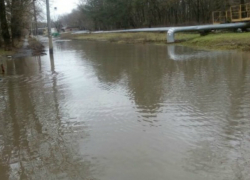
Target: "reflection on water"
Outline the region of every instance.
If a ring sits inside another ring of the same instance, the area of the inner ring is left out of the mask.
[[[79,154],[78,149],[79,145],[77,140],[85,138],[89,135],[85,131],[85,127],[83,122],[77,122],[69,117],[67,111],[59,108],[60,103],[63,99],[64,94],[58,90],[57,77],[54,73],[53,58],[49,59],[51,63],[51,71],[44,74],[39,73],[43,67],[41,67],[42,62],[40,58],[32,58],[12,60],[6,62],[8,69],[8,74],[4,77],[0,90],[0,146],[0,180],[15,179],[90,179],[91,163],[83,159]]]
[[[232,58],[230,57],[236,54],[237,57],[237,53],[228,51],[214,51],[212,54],[211,51],[205,50],[195,50],[193,49],[192,51],[184,46],[169,45],[167,48],[168,50],[168,55],[170,58],[170,59],[178,61],[200,59],[198,60],[207,59],[214,59],[212,58],[218,59],[219,57],[226,58]]]
[[[249,141],[250,137],[250,54],[224,51],[199,51],[184,47],[144,45],[133,45],[89,42],[67,41],[58,41],[55,45],[55,56],[50,56],[10,60],[4,60],[7,71],[6,76],[1,76],[0,97],[0,180],[15,179],[57,179],[99,179],[106,180],[119,179],[123,180],[132,179],[148,179],[209,180],[213,179],[220,180],[250,179],[249,169],[250,165]]]

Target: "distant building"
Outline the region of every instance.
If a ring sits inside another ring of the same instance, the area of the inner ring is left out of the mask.
[[[38,27],[37,32],[35,31],[37,30],[33,29],[31,30],[33,35],[36,35],[36,34],[37,33],[37,35],[42,35],[43,35],[46,28],[39,28]]]
[[[63,32],[71,32],[77,31],[81,30],[77,27],[64,27],[60,30]]]
[[[47,36],[48,34],[48,28],[44,28],[43,31],[43,35]],[[51,28],[51,34],[55,33],[59,33],[58,32],[56,28]]]

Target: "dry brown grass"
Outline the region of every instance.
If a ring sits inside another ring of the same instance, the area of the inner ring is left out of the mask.
[[[201,48],[218,49],[232,49],[245,50],[250,51],[250,33],[237,33],[224,32],[220,33],[212,33],[206,36],[200,36],[199,33],[176,33],[176,42],[188,46],[193,46]],[[165,44],[167,43],[166,32],[162,33],[148,33],[141,32],[137,33],[111,33],[89,34],[63,34],[61,38],[70,39],[82,40],[99,41],[104,41],[120,43],[146,43]]]
[[[64,34],[60,37],[67,39],[85,40],[98,41],[104,41],[120,43],[160,43],[165,44],[166,42],[166,32],[158,33],[153,33],[147,32],[149,33],[142,32],[140,33],[112,33],[86,34]],[[196,37],[198,35],[196,34],[191,34],[187,35],[182,35],[183,41],[185,38],[185,40]]]
[[[45,52],[44,47],[41,42],[34,38],[29,38],[28,42],[29,44],[29,48],[32,49],[32,55],[41,55],[45,54]]]
[[[16,51],[11,50],[13,51],[5,51],[4,48],[0,48],[0,57],[3,56],[10,56],[16,53],[14,52]]]
[[[12,47],[11,50],[7,51],[3,49],[5,48],[1,47],[0,48],[0,57],[3,56],[11,56],[18,52],[18,50],[22,47],[23,43],[23,39],[15,43],[15,47]]]

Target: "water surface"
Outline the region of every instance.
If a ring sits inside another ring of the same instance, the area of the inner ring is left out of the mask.
[[[3,60],[6,70],[6,75],[0,75],[0,180],[30,179],[95,180],[167,180],[250,180],[250,54],[231,51],[203,51],[182,47],[168,46],[116,44],[102,42],[58,41],[55,45],[55,56],[50,56],[10,59]]]

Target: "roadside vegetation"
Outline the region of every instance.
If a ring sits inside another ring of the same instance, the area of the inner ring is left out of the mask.
[[[16,51],[6,51],[2,48],[0,48],[0,59],[2,55],[3,56],[11,56],[16,53],[14,52]]]
[[[6,49],[5,51],[5,48],[0,46],[0,59],[1,57],[2,56],[12,56],[17,53],[18,53],[19,49],[22,48],[23,44],[23,39],[20,39],[15,45],[15,47],[13,47],[7,51]]]
[[[58,20],[57,24],[66,24],[71,27],[74,27],[80,30],[101,31],[138,28],[149,27],[160,27],[183,26],[193,25],[212,24],[212,11],[227,11],[232,5],[236,5],[250,3],[250,0],[86,0],[88,1],[82,0],[79,4],[76,9],[69,14],[61,16]],[[201,36],[197,33],[185,33],[176,34],[176,38],[177,42],[183,45],[194,46],[201,48],[220,49],[232,49],[249,50],[250,34],[248,33],[242,33],[223,32],[219,33],[211,33],[206,36]],[[61,38],[68,38],[82,40],[93,40],[114,42],[121,43],[149,43],[166,44],[166,33],[113,33],[111,34],[83,34],[79,35],[63,34]]]
[[[217,49],[234,49],[241,50],[250,51],[250,33],[243,33],[223,32],[218,33],[211,33],[206,36],[202,36],[198,33],[176,33],[176,44],[179,44],[188,46],[192,46],[200,48]],[[72,34],[68,33],[62,34],[61,38],[68,39],[80,40],[99,41],[103,41],[119,43],[146,43],[163,44],[167,44],[166,36],[166,32],[158,33],[146,33],[140,32],[142,33],[106,33],[94,34],[96,33],[88,34]]]
[[[32,51],[32,55],[37,56],[44,55],[46,54],[45,51],[43,44],[35,38],[29,38],[28,41],[29,44],[28,49],[29,47]]]
[[[31,23],[32,22],[35,30],[33,31],[37,32],[37,17],[42,14],[41,8],[41,4],[44,4],[44,0],[0,0],[0,52],[0,56],[11,55],[16,53],[17,49],[21,48],[23,44],[23,38],[31,33],[32,26]]]
[[[120,43],[149,43],[166,44],[167,34],[166,32],[159,32],[161,33],[155,32],[139,32],[137,33],[94,33],[80,34],[76,34],[66,33],[61,35],[61,38],[66,39],[82,40],[99,41],[104,41]],[[181,33],[183,34],[177,34],[177,41],[186,41],[195,38],[199,37],[199,34],[191,33],[186,33],[188,34]]]

